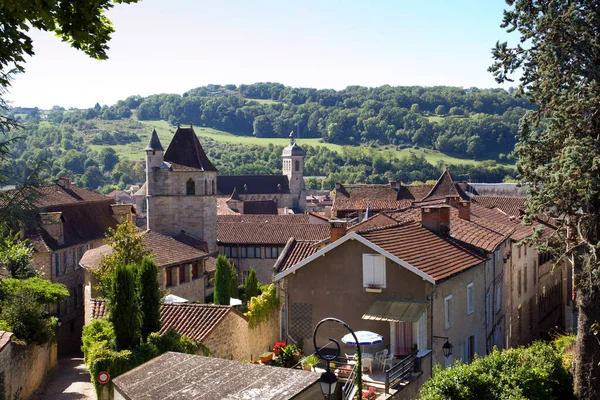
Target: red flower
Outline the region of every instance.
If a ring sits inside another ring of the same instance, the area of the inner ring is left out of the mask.
[[[277,341],[273,347],[273,350],[277,350],[286,347],[286,342],[280,341],[278,343]]]

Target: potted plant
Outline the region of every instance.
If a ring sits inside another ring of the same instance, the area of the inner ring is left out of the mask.
[[[315,366],[319,363],[319,358],[314,354],[304,357],[300,360],[302,366],[304,370],[311,371],[312,371]]]
[[[261,363],[266,363],[270,362],[273,358],[274,353],[272,352],[266,352],[260,355],[260,359]]]
[[[286,342],[280,341],[278,343],[277,341],[273,347],[273,351],[276,356],[279,356],[280,354],[282,349],[286,347]]]

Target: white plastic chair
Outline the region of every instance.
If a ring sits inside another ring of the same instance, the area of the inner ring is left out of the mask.
[[[348,361],[352,361],[355,360],[355,354],[351,354],[345,353],[345,355],[348,360]]]
[[[384,357],[381,359],[382,371],[384,371],[386,366],[387,365],[392,366],[392,360],[394,359],[394,355],[392,354],[387,355],[389,356]]]
[[[375,360],[377,364],[381,364],[382,363],[382,359],[386,357],[388,354],[388,349],[385,349],[381,351],[375,353]]]

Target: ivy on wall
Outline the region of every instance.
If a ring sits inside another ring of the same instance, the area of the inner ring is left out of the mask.
[[[244,314],[249,320],[249,327],[254,328],[261,323],[269,320],[272,315],[279,309],[279,300],[274,285],[270,283],[270,285],[262,287],[262,294],[251,298],[248,307],[248,311]]]

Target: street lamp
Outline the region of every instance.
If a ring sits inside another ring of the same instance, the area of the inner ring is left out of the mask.
[[[452,348],[453,348],[452,344],[449,343],[449,337],[433,336],[433,338],[445,339],[447,341],[443,344],[442,348],[444,355],[447,358],[451,356],[452,354]]]
[[[357,365],[361,367],[361,352],[359,342],[354,332],[346,323],[339,319],[330,317],[322,320],[315,326],[313,333],[313,343],[315,348],[315,352],[318,357],[326,362],[326,371],[322,373],[319,381],[322,393],[328,400],[335,391],[338,379],[335,374],[331,371],[330,362],[336,359],[340,353],[340,344],[335,338],[329,338],[330,342],[333,342],[336,346],[334,354],[325,354],[321,353],[322,348],[318,347],[316,342],[317,332],[321,325],[326,322],[334,322],[342,325],[353,335],[357,348]],[[359,373],[356,378],[359,378],[357,383],[358,389],[358,393],[362,393],[362,380]]]

